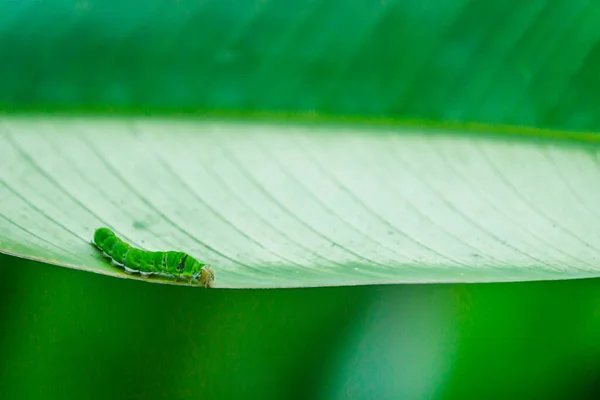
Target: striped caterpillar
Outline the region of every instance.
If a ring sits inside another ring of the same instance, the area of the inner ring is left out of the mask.
[[[200,284],[207,288],[212,286],[215,276],[213,271],[208,264],[202,263],[185,253],[173,251],[164,252],[160,251],[155,252],[138,249],[131,246],[120,239],[109,228],[98,228],[95,232],[93,242],[113,264],[122,266],[127,273],[139,272],[142,277],[148,277],[153,274],[173,275],[175,282],[180,278],[186,279],[190,284],[194,278]]]

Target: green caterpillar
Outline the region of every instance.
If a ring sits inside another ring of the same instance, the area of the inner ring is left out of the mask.
[[[215,276],[213,271],[208,264],[202,263],[185,253],[173,251],[163,252],[159,251],[155,252],[138,249],[131,246],[120,239],[109,228],[99,228],[95,231],[93,244],[99,248],[105,256],[111,259],[112,263],[122,266],[127,273],[139,272],[142,277],[147,277],[153,274],[173,275],[175,282],[180,278],[187,279],[190,284],[194,278],[200,284],[207,288],[212,286]]]

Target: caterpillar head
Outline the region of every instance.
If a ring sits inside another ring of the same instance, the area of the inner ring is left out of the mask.
[[[202,263],[191,257],[188,257],[186,261],[187,266],[186,271],[191,271],[191,277],[196,280],[202,285],[207,288],[212,286],[214,279],[214,273],[209,264]]]
[[[211,288],[215,278],[215,276],[214,272],[211,268],[210,265],[206,264],[201,269],[199,273],[195,277],[201,285],[202,285],[206,288]]]

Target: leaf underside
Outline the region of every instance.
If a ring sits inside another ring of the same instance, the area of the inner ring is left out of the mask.
[[[131,277],[108,263],[90,243],[95,229],[105,225],[136,246],[149,250],[182,250],[212,265],[216,275],[215,287],[260,288],[434,282],[479,282],[600,277],[600,151],[598,145],[448,132],[440,129],[301,124],[190,119],[182,120],[147,118],[24,118],[5,116],[0,120],[0,252],[73,268],[121,277]],[[171,282],[162,278],[151,278],[151,282]]]

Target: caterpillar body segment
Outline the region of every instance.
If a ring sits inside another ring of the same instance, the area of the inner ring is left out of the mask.
[[[98,228],[94,235],[93,244],[97,247],[114,263],[123,267],[127,273],[139,273],[143,278],[156,274],[171,275],[176,280],[180,278],[184,279],[191,283],[195,280],[206,288],[211,287],[215,277],[210,265],[198,261],[184,252],[170,251],[148,251],[136,248],[126,243],[119,238],[109,228]]]

